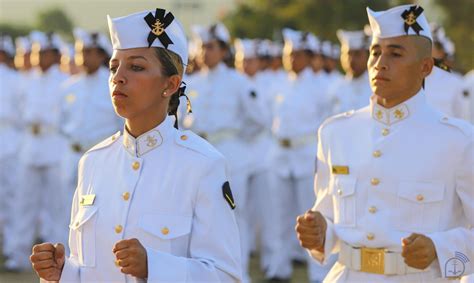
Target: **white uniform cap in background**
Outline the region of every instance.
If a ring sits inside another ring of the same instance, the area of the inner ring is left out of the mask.
[[[15,39],[15,43],[16,47],[20,52],[27,53],[31,52],[31,43],[30,39],[26,36],[20,36]]]
[[[454,56],[455,52],[455,46],[454,44],[449,37],[446,36],[446,34],[445,29],[441,26],[435,23],[431,23],[430,25],[433,38],[433,41],[436,42],[440,43],[443,49],[449,57],[450,56]]]
[[[199,39],[200,42],[204,44],[208,43],[213,40],[219,40],[224,42],[228,44],[230,43],[230,35],[228,30],[223,23],[217,22],[219,23],[214,24],[210,26],[203,26],[195,25],[190,28],[195,38]]]
[[[47,50],[56,49],[59,51],[63,48],[65,44],[57,34],[51,32],[47,33],[42,32],[38,31],[35,31],[31,32],[30,37],[32,44],[32,50],[36,50],[38,51],[43,50]]]
[[[257,53],[258,57],[272,57],[272,41],[268,39],[260,39],[258,40],[257,41]]]
[[[73,45],[71,44],[65,44],[61,47],[60,51],[62,56],[64,56],[70,59],[73,58],[74,58],[75,53],[75,49]]]
[[[368,49],[368,48],[370,44],[370,39],[365,33],[363,30],[354,31],[350,31],[339,29],[336,33],[339,40],[341,44],[341,48],[345,49],[346,50],[353,50]]]
[[[321,54],[324,56],[328,57],[332,57],[332,43],[329,41],[323,41],[321,44]]]
[[[235,53],[235,57],[239,59],[248,58],[257,58],[258,56],[258,42],[257,40],[249,39],[237,39],[234,41]]]
[[[277,42],[271,42],[270,48],[269,52],[270,51],[269,55],[272,57],[281,57],[282,55],[283,47],[281,43]]]
[[[107,15],[109,28],[113,49],[117,50],[148,47],[160,47],[173,52],[180,56],[184,65],[187,65],[188,59],[188,49],[186,36],[184,30],[178,20],[174,18],[173,14],[157,7],[156,11],[145,11],[118,18],[112,18]]]
[[[337,60],[340,58],[341,51],[341,47],[337,44],[333,44],[332,46],[332,50],[331,55],[330,57]]]
[[[15,54],[15,49],[12,38],[10,36],[6,35],[0,35],[0,51],[4,51],[6,53],[11,57],[13,57]]]
[[[104,50],[109,56],[112,55],[112,46],[109,39],[102,33],[96,32],[88,32],[84,30],[79,28],[75,28],[73,32],[75,40],[75,49],[90,48],[100,48]]]
[[[432,40],[432,38],[429,24],[423,12],[423,8],[421,6],[413,5],[401,5],[403,6],[398,6],[385,11],[381,11],[377,12],[373,11],[369,8],[367,8],[368,17],[373,37],[384,38],[396,37],[406,35],[414,35],[423,36]]]
[[[312,33],[294,30],[289,28],[284,28],[282,31],[284,42],[284,48],[285,52],[298,51],[303,50],[307,50],[312,51],[316,49],[318,44],[318,40],[316,38]]]

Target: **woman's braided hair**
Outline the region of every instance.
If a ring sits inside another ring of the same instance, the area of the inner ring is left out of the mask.
[[[182,76],[184,71],[183,64],[181,57],[175,53],[171,51],[167,50],[163,48],[155,48],[156,55],[160,62],[162,66],[162,71],[165,76],[169,77],[175,75]],[[180,98],[184,93],[184,88],[180,87],[170,98],[168,109],[168,115],[172,115],[176,117],[175,125],[176,129],[178,124],[177,117],[177,113],[180,102]]]

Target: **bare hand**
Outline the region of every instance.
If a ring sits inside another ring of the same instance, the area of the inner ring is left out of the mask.
[[[116,259],[116,263],[122,273],[131,275],[138,278],[148,278],[147,259],[147,254],[146,250],[142,245],[136,238],[118,241],[114,246],[113,251]]]
[[[433,242],[430,238],[420,234],[413,233],[407,238],[402,239],[402,255],[406,264],[411,267],[418,269],[424,269],[428,267],[437,257],[436,250]]]
[[[297,217],[297,224],[295,228],[301,246],[307,249],[312,250],[316,250],[319,252],[324,253],[325,235],[326,235],[327,225],[326,221],[324,217],[320,212],[308,210],[305,214]]]
[[[39,277],[45,280],[50,281],[59,281],[61,276],[62,271],[65,261],[65,250],[63,245],[59,243],[54,245],[50,243],[44,243],[33,246],[32,251],[32,255],[30,256],[30,260],[33,268]]]

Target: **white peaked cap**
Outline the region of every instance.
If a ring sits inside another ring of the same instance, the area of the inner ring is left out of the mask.
[[[95,48],[93,47],[101,48],[110,56],[112,53],[112,46],[109,39],[102,33],[96,32],[88,32],[84,30],[79,28],[75,28],[73,32],[76,43],[76,46],[80,45],[85,48]]]
[[[214,39],[219,40],[220,40],[226,43],[230,43],[230,35],[228,30],[225,26],[225,25],[219,22],[217,23],[209,26],[205,26],[195,25],[191,27],[191,30],[193,34],[193,36],[201,41],[201,43],[207,43]]]
[[[401,5],[403,6],[398,6],[385,11],[381,11],[377,12],[373,11],[369,8],[367,8],[368,17],[373,37],[384,38],[396,37],[406,35],[416,35],[423,36],[432,40],[432,37],[429,25],[421,6],[413,5]]]
[[[285,47],[283,48],[294,51],[303,50],[308,50],[313,51],[317,48],[318,42],[314,34],[307,32],[299,31],[288,28],[284,28],[282,31]]]
[[[35,31],[31,32],[30,37],[32,43],[32,47],[39,48],[39,50],[43,50],[54,49],[61,50],[64,46],[65,44],[61,39],[56,33],[46,33],[38,31]]]
[[[6,53],[10,56],[14,56],[15,52],[15,49],[12,38],[10,36],[6,35],[0,35],[0,51],[4,51]]]
[[[449,37],[446,36],[446,34],[445,29],[441,26],[435,23],[431,23],[430,26],[431,26],[431,30],[434,42],[439,42],[442,46],[444,50],[449,56],[453,56],[455,53],[455,46],[454,44]]]
[[[31,52],[31,40],[26,36],[16,37],[15,42],[16,48],[22,52],[26,53]]]
[[[247,39],[236,39],[234,43],[236,57],[241,58],[256,58],[259,56],[258,51],[258,42],[257,40]]]
[[[336,31],[336,34],[343,49],[352,50],[368,49],[370,42],[369,38],[365,33],[363,30],[357,31],[348,31],[340,29]]]
[[[148,47],[160,47],[173,52],[180,56],[184,65],[187,65],[188,57],[188,49],[186,36],[183,28],[180,22],[174,17],[172,13],[159,8],[152,11],[144,11],[113,19],[107,15],[109,28],[113,49],[117,50]]]

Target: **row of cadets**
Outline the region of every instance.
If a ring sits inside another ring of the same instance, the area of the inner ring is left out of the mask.
[[[314,194],[312,188],[315,165],[317,138],[317,129],[327,114],[328,102],[326,94],[319,89],[320,84],[315,83],[315,76],[310,64],[317,39],[310,33],[288,29],[283,29],[284,42],[283,59],[285,67],[289,71],[287,81],[281,86],[276,98],[272,128],[275,144],[270,153],[271,166],[270,173],[270,185],[276,198],[276,204],[272,211],[275,219],[273,230],[275,231],[274,239],[279,250],[275,257],[271,259],[265,275],[269,280],[289,280],[292,273],[292,259],[304,259],[308,257],[300,247],[294,233],[294,221],[296,216],[306,210],[314,200]],[[322,280],[326,271],[317,270],[316,266],[309,260],[311,281]]]
[[[263,97],[258,95],[255,90],[251,89],[248,79],[226,65],[224,61],[228,56],[230,45],[230,35],[224,24],[218,23],[209,27],[193,26],[193,33],[198,42],[199,53],[197,61],[202,64],[199,72],[189,76],[188,81],[189,98],[194,111],[183,119],[183,127],[191,129],[207,140],[221,152],[227,159],[229,163],[230,177],[236,204],[236,216],[238,220],[242,249],[243,282],[251,281],[248,274],[249,250],[249,226],[247,217],[248,189],[247,182],[251,160],[249,156],[245,133],[248,123],[261,123],[261,114],[265,106],[261,101]]]
[[[61,55],[60,50],[64,44],[57,34],[34,31],[30,36],[32,43],[31,57],[32,65],[39,67],[26,80],[22,81],[21,98],[17,110],[20,114],[22,137],[18,155],[20,165],[17,172],[17,188],[13,193],[12,200],[15,204],[10,211],[12,218],[8,226],[8,231],[5,235],[5,250],[9,258],[5,264],[7,269],[21,269],[29,266],[28,258],[37,228],[42,238],[54,241],[67,239],[67,226],[57,225],[64,216],[64,205],[55,199],[63,199],[64,193],[60,180],[60,163],[65,142],[60,133],[61,97],[60,89],[62,84],[68,76],[60,70],[59,66]]]

